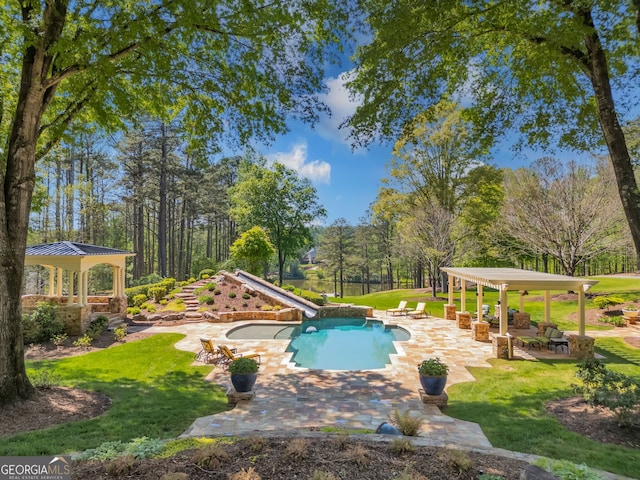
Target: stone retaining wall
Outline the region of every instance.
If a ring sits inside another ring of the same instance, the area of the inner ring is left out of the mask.
[[[318,319],[322,318],[334,317],[342,318],[340,317],[353,318],[364,318],[373,316],[373,308],[362,306],[356,306],[348,304],[334,304],[318,308]]]

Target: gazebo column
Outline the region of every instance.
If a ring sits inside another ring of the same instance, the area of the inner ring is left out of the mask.
[[[88,271],[84,271],[82,274],[83,288],[83,301],[82,305],[88,305]]]
[[[120,267],[116,266],[112,266],[112,293],[113,297],[118,297],[119,295],[119,289],[120,271]]]
[[[83,276],[84,272],[80,271],[77,274],[77,305],[79,306],[83,306],[84,295],[83,288],[84,287]]]
[[[63,286],[63,269],[59,267],[56,268],[57,272],[56,293],[57,296],[60,297],[62,296]]]
[[[49,275],[48,295],[49,297],[53,297],[55,292],[55,278],[56,268],[52,266],[48,267]]]
[[[73,305],[74,288],[75,272],[70,270],[68,272],[68,304],[69,306]]]

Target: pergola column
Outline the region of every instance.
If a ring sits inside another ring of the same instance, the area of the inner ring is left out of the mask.
[[[460,280],[461,288],[461,293],[460,298],[461,304],[460,309],[461,313],[466,311],[466,282],[465,278]]]
[[[578,289],[578,304],[579,326],[579,336],[585,336],[585,288],[584,284],[582,288]]]
[[[448,275],[448,303],[451,305],[455,304],[454,303],[454,282],[455,278],[451,275]]]
[[[544,321],[547,323],[551,322],[550,321],[550,305],[551,297],[550,292],[549,290],[545,290],[544,295],[544,300],[545,304],[544,309]]]
[[[507,334],[508,328],[508,313],[507,296],[508,284],[502,284],[499,289],[500,299],[500,323],[499,321],[500,329],[500,335],[503,336]]]
[[[477,284],[477,305],[476,309],[477,313],[477,321],[482,321],[483,319],[483,312],[482,308],[483,304],[483,287],[481,284]]]

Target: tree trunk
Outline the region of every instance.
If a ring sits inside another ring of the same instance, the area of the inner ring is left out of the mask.
[[[35,46],[25,47],[22,68],[22,78],[17,99],[16,110],[7,145],[6,164],[1,165],[0,178],[2,185],[0,192],[0,290],[2,294],[0,298],[0,405],[7,404],[30,397],[35,391],[26,374],[21,317],[21,298],[24,273],[24,261],[32,196],[35,183],[35,170],[36,150],[42,116],[55,92],[55,85],[45,89],[42,84],[48,73],[52,59],[47,56],[49,46],[47,42],[59,36],[62,30],[66,13],[64,5],[57,5],[58,10],[50,12],[48,28]],[[26,6],[22,10],[26,21],[31,14],[30,7]]]
[[[619,123],[611,89],[606,56],[596,32],[590,11],[584,13],[585,24],[591,27],[594,32],[589,35],[585,35],[585,43],[589,56],[586,66],[589,70],[587,72],[593,86],[598,112],[600,125],[603,132],[615,174],[619,193],[632,236],[636,253],[636,267],[640,270],[640,195],[623,131]]]
[[[167,227],[167,145],[166,127],[164,123],[161,124],[161,153],[159,187],[159,202],[158,225],[158,263],[160,275],[165,278],[167,274],[167,247],[166,249],[167,239],[166,233]]]

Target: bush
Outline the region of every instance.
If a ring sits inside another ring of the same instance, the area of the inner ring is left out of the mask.
[[[596,307],[600,309],[608,308],[608,307],[621,304],[625,302],[625,300],[619,297],[615,297],[611,296],[608,297],[604,296],[598,296],[593,299],[593,302]]]
[[[127,314],[132,315],[138,315],[140,312],[141,311],[139,307],[128,307],[127,310]]]
[[[161,286],[157,287],[149,288],[149,295],[153,297],[154,298],[156,302],[160,302],[167,294],[167,290],[164,286]]]
[[[74,346],[80,348],[84,350],[90,348],[92,341],[91,337],[85,334],[81,337],[80,337],[75,341],[73,343]]]
[[[423,423],[423,419],[419,417],[414,417],[410,415],[409,410],[407,410],[403,413],[399,413],[398,410],[394,410],[391,419],[392,423],[401,431],[403,435],[408,436],[417,436]]]
[[[247,293],[246,292],[242,294],[242,298],[246,300],[250,299],[252,297]]]
[[[90,323],[88,328],[87,333],[90,337],[94,339],[98,338],[101,334],[108,326],[109,319],[104,315],[100,315]]]
[[[231,374],[246,374],[257,373],[259,369],[259,366],[257,362],[251,358],[245,357],[237,358],[230,363],[228,369]]]
[[[534,464],[553,474],[555,476],[561,480],[601,480],[602,476],[590,469],[585,465],[577,465],[565,460],[553,460],[546,458],[540,458],[534,462]]]
[[[46,390],[51,388],[60,384],[60,378],[52,370],[48,369],[40,369],[29,372],[29,377],[30,381],[35,388],[42,389]]]
[[[273,309],[274,308],[270,305],[263,305],[261,308],[262,311],[272,311]]]
[[[142,293],[135,295],[133,298],[133,306],[136,306],[141,307],[148,299],[147,295],[143,293]]]
[[[200,271],[198,277],[201,279],[207,279],[216,274],[215,270],[211,269],[204,269]]]
[[[212,291],[216,290],[217,284],[215,282],[211,282],[206,285],[208,290],[211,291]]]
[[[42,342],[47,341],[57,335],[64,333],[64,321],[57,316],[57,306],[44,302],[39,302],[31,316],[31,320],[38,325],[37,336],[33,340],[37,342]]]
[[[160,305],[165,306],[168,304],[168,300],[166,299],[162,299],[159,303]]]
[[[154,313],[156,312],[156,308],[155,305],[152,304],[147,306],[147,311],[150,313]]]
[[[58,335],[54,335],[51,339],[51,341],[54,345],[58,347],[64,344],[64,343],[68,337],[67,333],[63,333]]]
[[[218,288],[214,288],[213,292],[215,296],[216,295],[220,295],[222,293],[220,289]]]
[[[127,331],[127,326],[126,324],[122,324],[122,325],[118,327],[113,330],[114,340],[118,342],[124,342],[124,338],[125,338],[128,332]]]
[[[206,303],[208,305],[212,305],[215,303],[214,298],[213,296],[209,295],[203,295],[198,298],[199,303],[204,304],[202,303]]]
[[[232,291],[228,293],[228,297],[230,298],[234,298],[236,297],[236,293]]]
[[[24,343],[26,344],[33,343],[37,342],[40,337],[40,325],[30,316],[32,315],[24,314],[22,316],[22,326]]]
[[[589,359],[579,364],[578,369],[575,376],[582,381],[582,385],[574,385],[574,389],[581,394],[589,404],[605,408],[613,412],[620,427],[626,427],[632,424],[634,410],[640,405],[640,385],[632,378],[621,373],[608,370],[604,363],[596,359]]]

